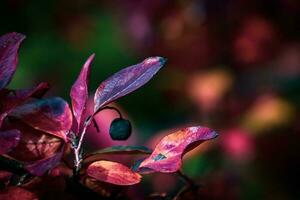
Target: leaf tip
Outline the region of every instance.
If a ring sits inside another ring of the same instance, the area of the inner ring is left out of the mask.
[[[15,32],[15,35],[21,40],[19,41],[24,41],[22,40],[26,39],[26,35],[23,35],[25,34]]]
[[[92,61],[93,61],[95,57],[95,53],[93,53],[88,57],[87,62],[89,65],[90,65]]]
[[[163,66],[167,63],[168,59],[167,58],[159,57],[159,61],[162,66]]]
[[[8,33],[3,36],[4,37],[8,37],[12,39],[10,41],[22,42],[26,37],[24,34],[16,32],[10,32],[12,33]]]
[[[218,137],[219,135],[219,133],[215,131],[212,131],[212,139],[214,139]]]
[[[159,66],[164,66],[167,61],[167,59],[159,56],[154,56],[156,57],[150,57],[144,60],[145,65],[146,64],[150,64],[149,65],[158,63],[161,65]]]

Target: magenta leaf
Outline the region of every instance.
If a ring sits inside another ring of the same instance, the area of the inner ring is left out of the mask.
[[[76,131],[77,133],[81,123],[81,118],[86,107],[87,102],[88,98],[88,88],[89,82],[90,70],[91,64],[94,58],[95,54],[92,54],[87,60],[82,68],[82,69],[77,79],[73,85],[71,89],[70,95],[72,100],[72,104],[73,112],[75,118],[77,122],[77,129]]]
[[[117,185],[133,185],[139,183],[141,180],[141,175],[133,171],[126,166],[122,164],[116,162],[101,160],[103,161],[99,161],[95,162],[88,166],[87,171],[87,175],[97,180]]]
[[[68,103],[59,97],[55,97],[51,98],[43,99],[36,100],[20,106],[13,110],[10,115],[18,118],[34,128],[48,133],[63,139],[67,142],[66,136],[71,127],[72,123],[72,114],[70,109]]]
[[[32,97],[36,98],[40,98],[41,97],[46,93],[49,88],[49,84],[45,82],[43,82],[38,85],[32,88],[28,89],[14,90],[4,89],[0,91],[0,106],[1,104],[0,111],[0,124],[1,126],[3,120],[7,115],[12,110],[16,107],[22,104],[27,100]]]
[[[138,64],[123,69],[112,76],[108,78],[108,79],[101,83],[96,92],[94,98],[94,112],[96,113],[100,108],[109,103],[117,99],[130,93],[139,88],[148,82],[161,68],[165,64],[166,60],[161,57],[151,57],[146,59],[142,62]]]
[[[61,159],[63,155],[64,149],[64,144],[59,151],[55,154],[53,156],[47,157],[43,159],[30,163],[27,164],[25,168],[32,174],[37,176],[41,176],[49,170],[57,166]]]
[[[9,33],[0,37],[0,90],[7,86],[11,80],[16,70],[17,65],[18,61],[18,50],[21,43],[25,38],[25,36],[19,33]]]
[[[203,142],[214,138],[218,136],[216,132],[210,129],[205,127],[198,126],[196,127],[188,127],[166,136],[158,143],[154,150],[152,154],[142,162],[139,166],[138,171],[146,173],[155,171],[159,172],[170,173],[178,171],[180,169],[183,155],[194,148],[199,145]]]
[[[4,154],[8,152],[17,146],[20,140],[21,134],[21,132],[19,130],[13,129],[14,130],[0,131],[0,155]]]

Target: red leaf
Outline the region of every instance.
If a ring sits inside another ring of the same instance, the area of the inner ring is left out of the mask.
[[[139,166],[138,171],[142,171],[147,172],[143,169],[150,169],[150,171],[156,171],[160,172],[169,173],[175,172],[180,169],[182,156],[187,152],[199,145],[203,142],[214,138],[218,136],[216,132],[208,128],[199,126],[197,127],[189,127],[168,135],[163,138],[157,145],[154,150],[152,154],[142,162]]]
[[[95,55],[96,54],[92,54],[85,63],[77,79],[73,85],[71,89],[70,95],[72,100],[72,103],[73,113],[77,122],[77,127],[76,132],[78,132],[79,126],[80,128],[81,118],[83,113],[86,108],[86,106],[88,98],[88,90],[90,71],[90,67]]]
[[[17,33],[9,33],[0,37],[0,90],[7,86],[11,80],[16,70],[16,68],[18,61],[18,51],[20,44],[25,38],[25,36],[21,34]]]
[[[116,162],[106,161],[102,160],[104,161],[99,161],[95,162],[90,165],[89,166],[87,170],[87,175],[100,181],[107,182],[112,184],[121,185],[133,185],[139,183],[141,179],[141,177],[138,173],[134,172],[130,169],[124,165]]]
[[[2,183],[6,185],[6,183],[7,185],[9,181],[13,174],[12,172],[5,171],[1,170],[0,173],[0,183]]]
[[[9,187],[9,188],[4,190],[0,192],[0,200],[38,200],[37,196],[31,192],[20,187]]]
[[[41,131],[37,130],[26,124],[20,121],[10,123],[9,125],[4,124],[6,128],[10,128],[15,127],[22,132],[22,136],[18,145],[9,153],[9,157],[10,156],[17,160],[24,161],[35,161],[43,159],[47,157],[50,157],[57,153],[63,144],[63,140],[54,136]]]
[[[100,84],[95,94],[94,99],[94,112],[96,112],[103,106],[117,99],[130,93],[139,88],[148,82],[160,69],[164,65],[166,61],[163,57],[152,57],[146,59],[142,62],[138,64],[128,67],[118,72]]]
[[[15,130],[1,131],[0,134],[0,155],[4,154],[8,152],[12,149],[16,147],[20,141],[21,133],[19,130],[13,129]]]
[[[69,106],[62,98],[58,97],[54,97],[52,98],[36,100],[26,104],[20,106],[13,110],[10,115],[18,118],[36,129],[41,130],[63,139],[66,141],[66,135],[70,129],[72,124],[72,114],[70,110]]]
[[[60,161],[64,151],[64,146],[62,146],[59,152],[58,151],[55,155],[42,159],[29,164],[27,164],[25,168],[32,174],[37,176],[41,176],[46,172],[51,169],[55,167]]]
[[[30,98],[32,97],[39,98],[43,96],[47,91],[49,88],[49,84],[45,82],[43,82],[38,85],[32,88],[28,89],[14,90],[4,89],[0,91],[0,105],[1,103],[0,111],[1,115],[0,116],[0,124],[1,126],[3,120],[11,110],[20,105]]]

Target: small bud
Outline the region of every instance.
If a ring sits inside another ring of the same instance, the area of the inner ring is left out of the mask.
[[[132,129],[131,124],[129,120],[126,120],[122,118],[118,118],[113,120],[110,126],[110,130],[109,131],[110,135],[113,140],[126,140],[130,137]]]

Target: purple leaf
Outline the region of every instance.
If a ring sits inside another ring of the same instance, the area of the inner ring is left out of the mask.
[[[14,130],[1,131],[0,134],[0,155],[4,154],[8,152],[18,145],[18,144],[20,140],[21,134],[19,130],[13,129]]]
[[[70,109],[68,103],[59,97],[54,97],[52,98],[36,100],[18,107],[11,112],[10,115],[18,118],[38,130],[46,132],[63,139],[67,142],[66,136],[71,127],[72,123],[72,114]]]
[[[77,126],[76,131],[77,133],[79,128],[80,127],[81,119],[83,113],[86,108],[86,106],[88,98],[88,90],[90,71],[91,64],[94,58],[95,54],[92,54],[85,63],[77,79],[73,85],[71,89],[70,95],[72,100],[72,104],[73,112],[75,118],[77,122]]]
[[[159,172],[170,173],[175,172],[180,169],[183,155],[194,148],[199,145],[203,142],[214,138],[218,136],[216,132],[210,129],[205,127],[198,126],[196,127],[189,127],[168,135],[163,138],[156,146],[152,154],[141,163],[138,170],[140,172],[145,171],[143,172],[147,173],[155,171]]]
[[[27,164],[25,168],[32,174],[38,176],[42,176],[44,173],[53,168],[59,163],[63,155],[64,149],[64,144],[59,151],[55,155],[39,160],[29,164]]]
[[[25,36],[21,34],[17,33],[9,33],[0,37],[0,90],[7,86],[11,80],[16,70],[16,68],[18,61],[18,51],[20,44],[25,38]]]
[[[130,93],[139,88],[148,82],[160,69],[164,65],[166,61],[163,57],[151,57],[146,59],[142,62],[138,64],[128,67],[118,72],[100,84],[95,94],[94,99],[94,112],[96,113],[100,108],[109,103],[117,99]]]
[[[43,82],[38,85],[32,88],[28,89],[14,90],[4,89],[0,91],[0,105],[1,103],[0,112],[0,127],[1,125],[3,120],[11,110],[12,110],[16,107],[22,104],[27,100],[32,97],[39,98],[43,96],[49,88],[49,84],[45,82]]]

